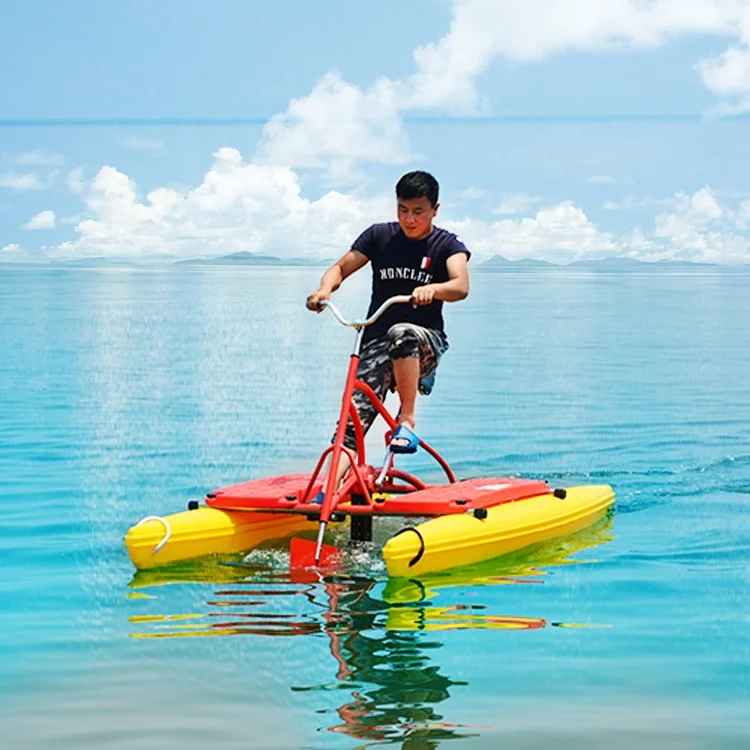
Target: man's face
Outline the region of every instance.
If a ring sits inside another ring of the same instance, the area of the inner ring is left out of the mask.
[[[422,240],[432,232],[432,220],[436,216],[439,205],[432,206],[425,196],[413,199],[398,199],[397,205],[398,209],[398,221],[405,235],[412,240]]]

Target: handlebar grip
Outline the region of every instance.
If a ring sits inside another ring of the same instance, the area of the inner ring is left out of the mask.
[[[346,321],[333,303],[328,300],[325,300],[318,303],[321,308],[329,308],[339,322],[346,326],[361,327],[370,325],[382,315],[389,306],[398,303],[412,303],[412,297],[405,295],[398,295],[388,299],[366,320]]]

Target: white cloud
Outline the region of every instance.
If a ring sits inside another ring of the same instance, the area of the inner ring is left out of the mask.
[[[394,202],[391,193],[370,197],[331,191],[314,201],[304,198],[298,175],[289,168],[247,163],[235,149],[223,148],[216,152],[210,169],[196,188],[179,191],[161,186],[142,198],[135,183],[125,174],[110,166],[102,167],[83,197],[86,211],[75,227],[77,238],[46,252],[49,258],[97,256],[143,260],[156,256],[174,259],[215,256],[243,250],[285,257],[328,258],[342,254],[369,223],[394,218]],[[499,253],[511,259],[536,258],[562,264],[579,259],[624,255],[645,260],[676,259],[723,263],[750,263],[750,242],[741,232],[750,222],[750,199],[735,208],[722,204],[709,186],[690,194],[680,193],[669,199],[648,202],[669,204],[672,209],[656,216],[650,234],[636,229],[619,236],[592,223],[582,208],[568,201],[538,210],[532,218],[490,220],[439,216],[438,224],[460,234],[478,262]]]
[[[750,9],[746,8],[742,28],[740,44],[731,46],[723,53],[717,57],[701,59],[696,66],[704,84],[710,91],[724,98],[715,109],[716,114],[731,114],[750,110]]]
[[[23,228],[30,230],[37,230],[54,229],[56,226],[56,217],[54,211],[50,210],[45,210],[40,212],[30,219],[27,223],[23,225]]]
[[[634,49],[654,48],[685,35],[721,35],[750,42],[750,0],[536,0],[453,0],[453,16],[448,32],[439,40],[414,49],[414,73],[393,81],[382,76],[366,91],[343,80],[335,70],[323,76],[308,95],[291,101],[286,111],[267,122],[254,162],[300,168],[324,169],[329,179],[344,182],[359,177],[358,163],[400,164],[415,157],[402,124],[403,113],[423,109],[473,113],[488,108],[477,88],[477,81],[497,57],[524,64],[571,50]],[[719,94],[750,92],[750,69],[744,48],[731,48],[723,57],[699,62],[703,81]]]
[[[28,253],[20,246],[12,243],[5,246],[0,250],[0,263],[9,262],[15,262],[24,261],[29,259]]]
[[[691,195],[681,193],[674,197],[674,212],[661,214],[656,217],[653,235],[656,240],[648,247],[630,248],[632,254],[642,260],[685,260],[709,263],[750,264],[750,241],[746,236],[737,233],[732,229],[735,212],[719,203],[714,193],[708,186]]]
[[[303,198],[297,174],[288,168],[246,163],[237,150],[224,147],[214,154],[214,162],[198,187],[184,192],[160,187],[139,200],[136,183],[112,167],[102,167],[84,198],[87,216],[76,225],[77,240],[61,244],[53,253],[53,257],[99,256],[141,258],[161,253],[175,258],[220,255],[243,250],[284,256],[330,257],[340,255],[369,223],[390,219],[395,211],[391,194],[367,199],[333,190],[314,202]],[[460,233],[479,260],[499,252],[510,257],[546,257],[557,262],[615,252],[617,248],[610,235],[598,231],[581,209],[568,202],[538,211],[534,218],[488,222],[476,219],[440,223]]]
[[[660,242],[652,240],[645,236],[641,230],[637,228],[627,233],[620,241],[620,245],[625,251],[623,256],[641,260],[647,259],[663,250],[663,246]]]
[[[51,153],[38,150],[22,153],[14,160],[16,164],[24,166],[61,166],[64,162],[62,155],[55,153]]]
[[[134,150],[159,150],[163,149],[165,144],[162,141],[154,139],[148,139],[135,136],[131,136],[124,138],[122,142],[125,147]]]
[[[524,258],[541,259],[557,263],[566,263],[579,259],[624,256],[646,261],[677,260],[723,264],[750,264],[750,238],[734,230],[750,227],[750,200],[745,200],[736,211],[720,203],[711,187],[705,187],[691,195],[680,193],[671,198],[648,203],[669,203],[674,210],[656,215],[651,235],[636,228],[620,236],[599,229],[586,215],[582,209],[569,202],[540,210],[534,218],[489,222],[473,219],[443,222],[445,226],[460,234],[479,261],[498,253],[512,260]]]
[[[9,171],[10,172],[0,173],[0,187],[3,187],[18,191],[39,190],[45,189],[47,186],[36,174],[30,173],[20,173]]]
[[[723,96],[743,96],[750,92],[750,49],[732,46],[718,58],[699,60],[698,67],[705,85],[714,92]]]
[[[497,56],[521,63],[540,60],[570,50],[588,51],[606,49],[653,48],[685,34],[715,34],[747,38],[749,0],[589,0],[567,0],[555,3],[545,0],[454,0],[454,16],[448,33],[438,42],[420,47],[414,54],[418,70],[410,82],[412,100],[415,106],[446,106],[472,111],[481,101],[475,85],[477,78]]]
[[[398,164],[407,161],[411,156],[409,143],[398,114],[399,106],[396,87],[386,79],[380,79],[366,92],[342,80],[338,73],[332,72],[323,77],[308,96],[292,100],[285,112],[272,117],[263,129],[263,136],[253,160],[258,163],[301,168],[324,168],[330,177],[340,182],[358,178],[354,163],[367,162]]]
[[[618,248],[610,234],[601,232],[596,227],[586,216],[583,210],[569,202],[564,202],[556,206],[539,210],[534,218],[525,218],[518,220],[507,219],[491,222],[475,219],[467,219],[442,222],[445,226],[461,236],[479,261],[498,254],[513,260],[524,258],[542,259],[557,263],[565,263],[582,258],[615,254]]]
[[[675,198],[676,211],[669,214],[662,214],[656,217],[655,236],[676,239],[692,234],[696,229],[705,229],[710,224],[719,220],[727,214],[726,210],[721,206],[710,188],[705,187],[691,196],[680,192]]]
[[[495,213],[502,214],[520,214],[525,213],[535,204],[541,201],[540,196],[530,196],[524,193],[510,194],[502,196],[500,205],[495,209]]]
[[[596,175],[589,178],[589,182],[593,183],[608,184],[613,184],[617,181],[613,177],[604,175]]]
[[[167,255],[175,258],[215,256],[243,250],[287,257],[299,256],[326,257],[343,253],[366,225],[382,218],[384,210],[392,210],[390,196],[363,199],[333,191],[313,202],[302,197],[298,176],[287,167],[269,166],[244,162],[239,152],[231,148],[222,148],[214,154],[214,162],[200,185],[186,193],[163,187],[150,192],[143,201],[139,199],[135,183],[113,167],[102,167],[84,198],[88,215],[76,225],[77,240],[61,244],[53,253],[54,257],[100,256],[142,258],[152,255]]]
[[[680,236],[661,243],[651,241],[643,243],[640,247],[627,248],[626,255],[644,261],[686,261],[724,265],[742,265],[750,263],[750,243],[746,237],[729,231],[697,231],[694,227],[692,232],[683,232]]]
[[[83,170],[80,166],[69,171],[66,177],[66,185],[71,192],[76,193],[81,193],[86,189],[86,184],[83,178]]]

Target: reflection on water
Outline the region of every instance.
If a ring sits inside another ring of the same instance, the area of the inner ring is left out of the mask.
[[[206,559],[134,574],[128,595],[135,605],[177,606],[181,586],[190,591],[188,604],[194,611],[158,611],[130,616],[131,637],[152,639],[186,637],[248,635],[257,637],[324,636],[336,667],[329,683],[291,685],[292,691],[313,693],[339,690],[348,694],[335,710],[337,717],[321,728],[365,741],[403,742],[403,747],[433,748],[443,739],[470,737],[486,727],[446,724],[437,706],[450,697],[451,688],[468,684],[446,675],[430,656],[444,644],[434,637],[437,632],[464,629],[524,631],[554,626],[583,626],[577,623],[549,623],[544,619],[517,613],[496,613],[484,604],[440,604],[440,596],[453,587],[540,586],[551,567],[591,562],[571,555],[612,540],[610,517],[587,531],[497,560],[417,579],[377,579],[346,570],[327,576],[313,570],[291,573],[237,559]],[[331,709],[320,709],[323,716]]]

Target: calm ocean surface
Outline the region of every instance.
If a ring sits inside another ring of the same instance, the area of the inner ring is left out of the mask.
[[[441,365],[434,394],[418,403],[419,432],[447,457],[458,475],[523,475],[548,479],[553,486],[610,482],[617,493],[616,513],[601,526],[507,559],[415,582],[388,582],[378,554],[359,553],[339,576],[301,583],[289,578],[284,546],[241,557],[183,565],[169,574],[135,573],[122,541],[127,528],[145,515],[175,512],[216,487],[266,475],[310,470],[330,438],[353,337],[329,315],[314,316],[303,308],[322,268],[177,267],[166,269],[0,268],[0,734],[6,748],[347,748],[388,745],[406,748],[748,748],[750,737],[750,268],[615,274],[565,270],[473,275],[470,299],[445,309],[451,348]],[[334,298],[349,318],[365,313],[369,280],[354,278]],[[440,477],[423,457],[409,458],[407,468]],[[375,427],[369,441],[376,449],[382,439]]]

